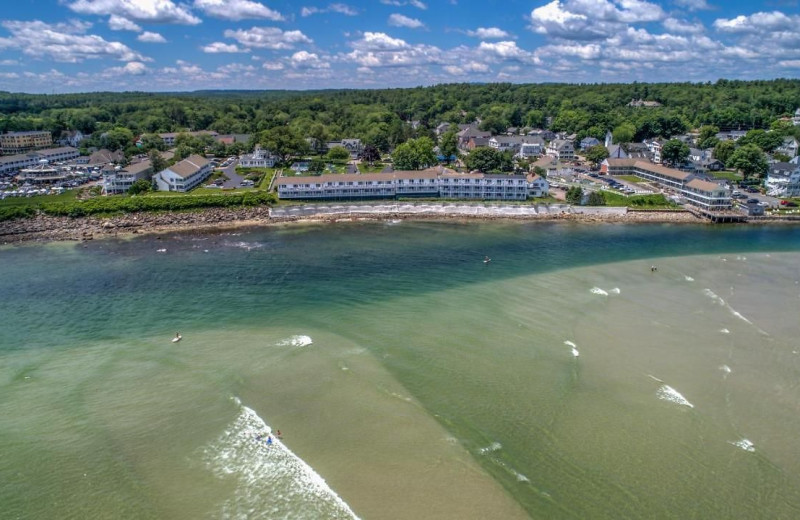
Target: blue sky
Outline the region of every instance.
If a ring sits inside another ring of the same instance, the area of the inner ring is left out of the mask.
[[[204,89],[286,89],[403,87],[458,82],[552,82],[713,81],[720,79],[800,78],[800,11],[797,0],[556,0],[550,1],[492,0],[295,0],[5,0],[0,15],[0,91],[43,93],[140,90],[151,91],[180,91]]]

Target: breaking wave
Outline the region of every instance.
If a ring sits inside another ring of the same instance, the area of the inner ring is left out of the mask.
[[[737,441],[731,441],[730,444],[748,452],[755,452],[755,448],[753,443],[749,440],[744,438]]]
[[[657,395],[659,399],[670,402],[680,405],[689,407],[694,409],[694,405],[688,401],[685,397],[676,390],[668,385],[664,384],[657,390]]]
[[[270,427],[251,409],[242,405],[238,398],[233,398],[239,407],[239,414],[220,436],[202,449],[202,458],[207,467],[218,478],[236,484],[230,496],[221,505],[216,518],[259,519],[290,518],[303,520],[320,518],[341,519],[354,519],[358,518],[346,503],[328,486],[323,478],[275,437],[269,446],[262,438],[271,433]]]
[[[304,335],[296,335],[289,338],[282,340],[277,343],[277,346],[304,347],[313,344],[311,337]]]
[[[593,294],[601,295],[604,296],[608,296],[608,292],[598,287],[594,287],[589,291]]]

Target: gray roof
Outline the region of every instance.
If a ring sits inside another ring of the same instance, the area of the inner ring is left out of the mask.
[[[183,178],[187,178],[196,173],[204,167],[209,164],[209,161],[195,153],[187,158],[177,163],[169,168],[168,169]]]

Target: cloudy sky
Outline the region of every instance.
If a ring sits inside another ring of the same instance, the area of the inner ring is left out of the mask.
[[[203,89],[259,89],[370,88],[412,86],[459,82],[556,82],[711,81],[721,78],[800,78],[800,11],[797,0],[524,0],[292,0],[4,0],[0,18],[0,91],[54,93],[110,90],[181,91]]]

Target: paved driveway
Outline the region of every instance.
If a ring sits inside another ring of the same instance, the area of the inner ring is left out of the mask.
[[[223,169],[223,171],[228,178],[228,180],[223,184],[223,188],[236,188],[240,186],[242,180],[245,178],[237,174],[235,168],[238,163],[238,159],[232,162],[229,166]]]

